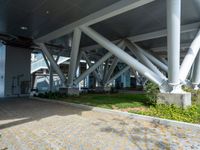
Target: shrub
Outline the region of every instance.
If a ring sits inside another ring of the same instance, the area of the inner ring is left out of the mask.
[[[145,91],[148,98],[147,103],[150,105],[155,105],[157,101],[158,98],[159,88],[155,83],[148,81],[144,88]]]
[[[43,94],[44,93],[40,93],[39,92],[38,97],[43,98],[54,99],[58,99],[67,97],[67,95],[66,94],[62,94],[58,92],[46,92]]]
[[[145,115],[154,116],[162,118],[175,120],[180,121],[195,123],[200,123],[200,114],[199,107],[196,105],[191,105],[193,106],[186,108],[188,109],[183,109],[179,107],[172,105],[168,105],[161,104],[153,106],[152,106],[146,111],[135,112],[137,113]]]

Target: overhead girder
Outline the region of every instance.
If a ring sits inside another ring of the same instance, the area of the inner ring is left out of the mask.
[[[98,11],[83,18],[79,20],[68,25],[62,27],[50,33],[35,40],[36,43],[42,43],[56,39],[70,33],[76,28],[82,25],[89,26],[107,19],[121,14],[126,12],[132,10],[149,3],[153,2],[155,0],[122,0],[111,5]]]

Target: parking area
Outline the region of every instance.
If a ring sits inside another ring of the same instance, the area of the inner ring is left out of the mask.
[[[170,127],[148,122],[143,120],[137,120],[122,116],[89,110],[82,109],[70,106],[48,102],[43,102],[25,98],[19,98],[17,99],[8,99],[0,101],[0,149],[17,150],[47,150],[51,149],[60,150],[64,149],[71,150],[130,150],[153,149],[151,150],[160,149],[200,149],[200,130],[186,129],[175,127]]]

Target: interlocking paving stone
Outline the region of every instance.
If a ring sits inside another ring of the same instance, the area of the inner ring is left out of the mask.
[[[200,149],[200,130],[188,128],[173,127],[161,125],[138,119],[132,119],[129,117],[122,116],[106,113],[87,110],[65,105],[48,102],[44,102],[22,98],[21,99],[5,100],[0,100],[0,149],[17,150],[146,150],[144,149],[152,150],[161,149],[166,150],[170,149],[175,150],[179,149],[181,150]]]

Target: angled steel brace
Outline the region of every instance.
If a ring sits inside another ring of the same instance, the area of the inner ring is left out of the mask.
[[[83,57],[86,61],[90,68],[91,66],[92,68],[92,63],[91,62],[86,55],[85,52],[82,52]],[[97,71],[98,70],[94,70],[94,74],[98,82],[101,84],[101,80]]]
[[[200,48],[200,29],[196,36],[191,45],[182,63],[180,68],[180,72],[179,77],[181,81],[185,81],[193,64],[198,53]]]
[[[50,69],[50,65],[43,51],[42,50],[42,55],[46,64],[48,68],[49,69]]]
[[[130,66],[126,66],[126,67],[113,76],[113,77],[106,82],[105,85],[107,85],[115,80],[122,75],[122,74],[130,69]]]
[[[135,43],[135,45],[139,51],[145,55],[149,60],[161,69],[166,72],[168,72],[168,68],[166,64],[165,64],[157,58],[149,53],[147,52],[143,49],[137,45]]]
[[[115,69],[119,61],[120,60],[116,57],[115,57],[112,62],[110,67],[109,70],[105,76],[104,81],[105,82],[109,80]]]
[[[80,29],[87,35],[102,46],[103,47],[108,50],[116,56],[121,60],[142,74],[150,80],[159,85],[160,87],[163,82],[164,82],[162,78],[160,78],[160,76],[156,74],[152,71],[139,62],[131,56],[125,52],[117,46],[101,35],[89,27],[81,26]]]
[[[114,70],[116,67],[119,61],[120,60],[116,57],[115,57],[109,69],[108,70],[106,75],[105,76],[104,80],[103,81],[104,83],[109,80],[111,76],[114,71]],[[125,49],[124,40],[123,40],[118,44],[117,45],[117,46],[124,50]]]
[[[136,45],[132,43],[128,40],[126,40],[125,43],[126,45],[131,51],[138,59],[140,61],[145,65],[151,69],[151,70],[160,76],[163,80],[167,80],[167,79],[159,70],[148,58],[144,55],[137,45]]]
[[[75,77],[76,69],[77,58],[78,56],[79,48],[81,37],[81,32],[79,28],[76,28],[74,31],[72,44],[72,48],[70,56],[69,72],[68,73],[68,85],[69,87],[73,86],[73,81]]]
[[[39,45],[41,48],[43,52],[46,56],[50,62],[53,68],[59,76],[62,82],[63,86],[66,86],[66,79],[65,75],[64,75],[59,67],[55,61],[53,57],[48,50],[45,45],[46,44],[40,43],[39,44]]]
[[[98,67],[105,61],[112,56],[112,53],[109,52],[105,55],[93,65],[83,73],[76,79],[74,81],[75,86],[77,84],[81,81],[88,75],[96,69],[98,68],[96,67]]]
[[[109,60],[110,62],[109,58],[105,63],[104,67],[103,70],[104,68],[103,72],[103,76],[102,80],[105,81],[105,78],[109,70]]]
[[[195,60],[193,72],[192,77],[192,84],[194,88],[195,89],[199,89],[198,86],[200,83],[200,51],[199,51],[197,56]]]

